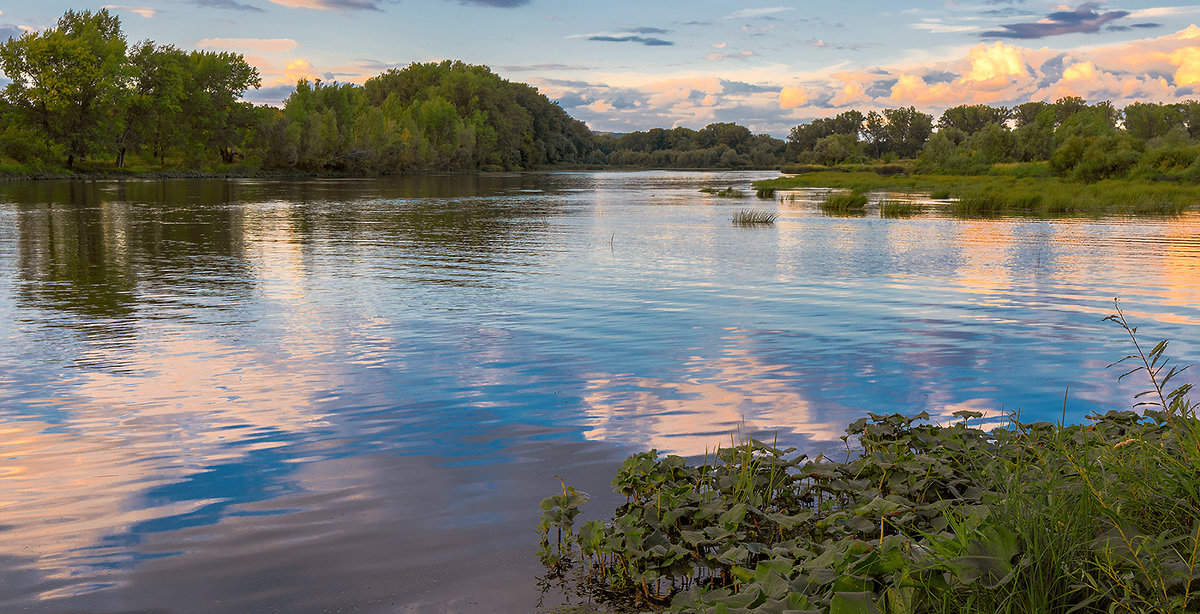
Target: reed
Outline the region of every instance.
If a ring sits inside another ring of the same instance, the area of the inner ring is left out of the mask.
[[[772,225],[778,219],[778,213],[761,210],[747,209],[743,209],[734,213],[732,220],[733,224],[742,226],[763,225]]]

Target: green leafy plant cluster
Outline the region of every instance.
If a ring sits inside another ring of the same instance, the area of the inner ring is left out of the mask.
[[[1125,359],[1154,384],[1142,397],[1143,412],[1115,411],[1092,415],[1087,425],[1023,423],[1014,415],[1007,426],[986,430],[971,425],[978,412],[957,411],[958,423],[946,426],[928,424],[928,415],[873,414],[850,425],[847,432],[862,449],[846,462],[800,456],[749,437],[697,464],[651,451],[626,458],[612,484],[627,499],[607,522],[589,521],[547,551],[546,563],[559,570],[574,569],[591,593],[617,603],[664,606],[680,612],[866,613],[913,614],[931,612],[1200,612],[1200,426],[1186,385],[1167,392],[1167,385],[1182,370],[1165,364],[1165,341],[1144,352],[1120,311],[1110,319],[1128,331],[1137,351]],[[575,516],[584,496],[568,497],[564,495],[542,504],[558,518]]]

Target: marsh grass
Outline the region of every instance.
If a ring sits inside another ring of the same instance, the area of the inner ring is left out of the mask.
[[[743,226],[766,225],[772,225],[778,219],[778,213],[760,210],[748,209],[743,209],[734,213],[732,220],[732,224]]]
[[[951,213],[958,215],[1091,215],[1106,214],[1171,215],[1200,207],[1200,185],[1177,182],[1161,182],[1137,179],[1106,180],[1092,183],[1020,173],[989,175],[952,175],[914,174],[887,176],[870,171],[844,172],[825,171],[756,182],[756,189],[770,188],[823,187],[862,193],[873,190],[882,190],[926,193],[936,200],[953,199],[945,205]]]
[[[745,193],[732,187],[718,188],[707,187],[699,190],[700,192],[723,198],[743,198],[747,197]]]
[[[1166,341],[1146,349],[1118,306],[1108,319],[1126,332],[1134,350],[1116,364],[1129,367],[1121,377],[1144,377],[1149,387],[1136,398],[1142,413],[1119,411],[1088,415],[1088,425],[1043,422],[1025,423],[1014,413],[1006,426],[986,431],[972,425],[982,414],[961,410],[950,425],[930,424],[928,415],[872,414],[850,425],[846,434],[861,446],[843,462],[800,455],[744,434],[696,464],[650,451],[626,458],[611,484],[626,500],[607,522],[588,520],[566,544],[567,554],[555,559],[558,571],[571,570],[592,593],[619,603],[647,606],[668,605],[677,612],[952,613],[1171,613],[1200,611],[1200,426],[1188,385],[1170,387],[1182,370],[1166,361]],[[572,492],[564,485],[561,494],[543,501],[543,535],[579,511]]]
[[[881,217],[890,218],[904,218],[914,216],[922,211],[922,206],[914,202],[890,199],[884,199],[879,202],[880,212]]]
[[[830,192],[819,201],[818,206],[822,212],[828,215],[865,215],[865,208],[869,198],[861,191],[853,190],[849,192]]]

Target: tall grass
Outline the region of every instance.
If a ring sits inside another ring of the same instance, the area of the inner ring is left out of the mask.
[[[742,209],[734,213],[732,220],[733,224],[742,226],[763,225],[769,225],[774,224],[778,217],[778,213],[759,210],[747,209]]]
[[[890,218],[898,218],[911,217],[917,214],[922,210],[922,206],[914,202],[890,199],[884,199],[879,202],[880,212],[881,217]]]
[[[860,215],[864,213],[868,199],[866,195],[856,190],[848,192],[830,192],[817,204],[822,212],[832,215]]]
[[[1084,215],[1107,214],[1169,215],[1200,208],[1200,185],[1135,179],[1113,179],[1090,183],[1025,173],[990,175],[952,175],[914,174],[887,176],[867,171],[854,172],[818,172],[757,182],[755,188],[786,189],[800,187],[824,187],[861,193],[873,190],[903,191],[928,194],[936,200],[952,199],[947,205],[951,213],[962,215]]]

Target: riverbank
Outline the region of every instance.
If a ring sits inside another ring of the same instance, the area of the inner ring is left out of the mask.
[[[457,175],[469,176],[490,173],[535,172],[637,172],[662,170],[684,172],[772,171],[778,168],[678,168],[662,169],[631,166],[618,166],[575,164],[566,164],[541,167],[526,171],[479,170],[470,171],[438,170],[429,170],[383,175],[359,172],[316,172],[288,169],[268,169],[250,166],[236,166],[212,169],[122,169],[98,167],[70,171],[66,169],[30,169],[18,166],[0,166],[0,182],[33,181],[73,181],[184,179],[274,179],[371,178],[384,176]]]
[[[1088,416],[1089,426],[1046,422],[1022,423],[1015,413],[1005,425],[985,424],[977,411],[957,411],[954,425],[931,424],[929,415],[872,414],[850,425],[846,434],[862,448],[842,462],[822,457],[810,459],[742,434],[742,443],[707,456],[698,464],[652,451],[628,457],[613,480],[614,489],[628,498],[607,521],[573,522],[587,497],[567,486],[542,502],[542,557],[554,580],[580,583],[596,601],[667,607],[676,612],[949,613],[1188,612],[1200,603],[1200,422],[1185,386],[1170,391],[1166,384],[1177,371],[1162,359],[1165,341],[1147,353],[1136,345],[1128,369],[1149,381],[1144,412],[1114,411]],[[1133,340],[1135,332],[1119,310],[1111,319]]]
[[[1139,179],[1111,179],[1091,183],[1044,175],[1038,165],[1022,165],[997,168],[997,174],[981,175],[956,175],[929,173],[915,173],[904,167],[886,165],[875,167],[857,167],[849,170],[827,169],[816,167],[801,168],[802,173],[753,183],[757,190],[785,190],[803,188],[831,188],[860,193],[883,191],[927,194],[935,200],[942,200],[953,213],[965,215],[1029,214],[1034,215],[1113,214],[1174,214],[1200,207],[1200,185]]]

